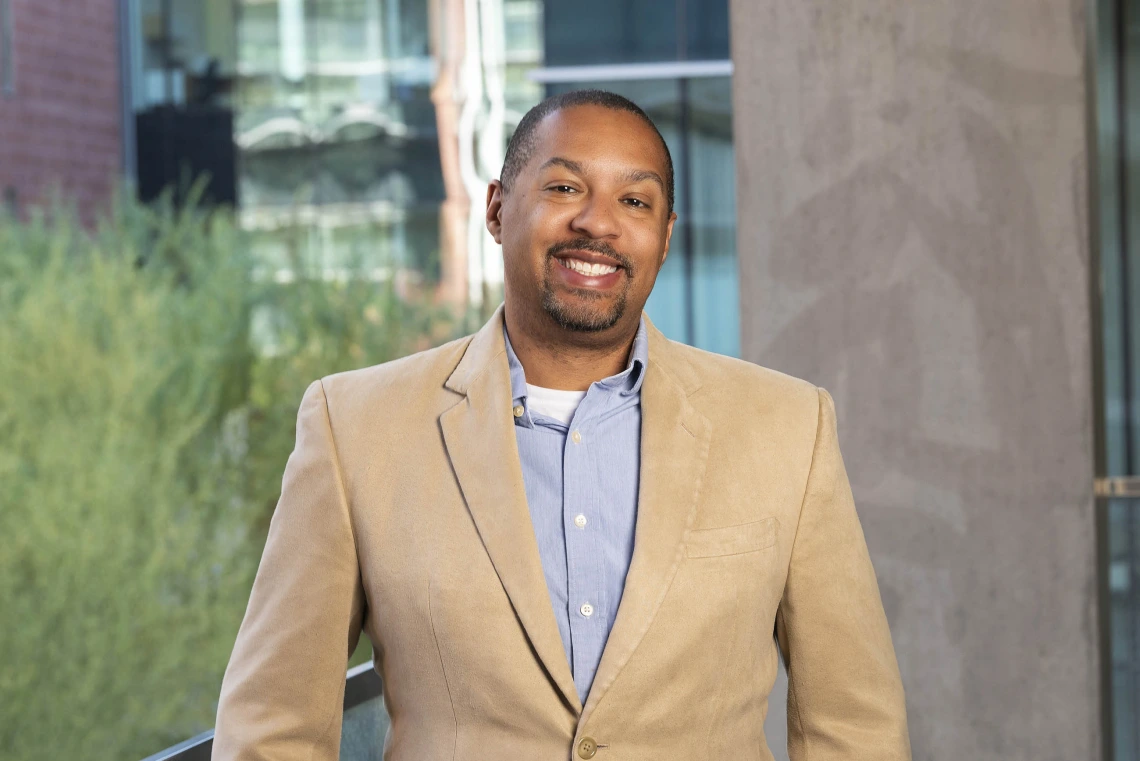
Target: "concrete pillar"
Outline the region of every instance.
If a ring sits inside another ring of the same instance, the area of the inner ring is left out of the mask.
[[[851,0],[732,0],[743,357],[828,387],[837,402],[841,442],[890,621],[907,693],[914,758],[986,761],[1101,759],[1096,578],[1086,130],[1085,3],[1074,0]]]

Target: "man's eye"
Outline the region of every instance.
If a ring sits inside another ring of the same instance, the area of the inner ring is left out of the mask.
[[[624,201],[635,208],[648,208],[648,204],[647,204],[639,199],[633,198],[629,198]]]
[[[550,189],[562,193],[576,192],[574,188],[570,186],[566,185],[556,185],[549,188]]]

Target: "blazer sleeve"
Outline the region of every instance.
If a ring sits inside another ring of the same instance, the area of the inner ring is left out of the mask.
[[[876,579],[839,449],[833,399],[821,388],[815,446],[791,557],[785,589],[776,617],[776,633],[788,672],[788,749],[790,761],[909,761],[911,757],[903,688]]]
[[[212,757],[216,761],[334,761],[338,758],[347,662],[359,639],[365,605],[354,535],[334,443],[323,384],[319,379],[306,389],[298,414],[295,447],[287,462],[281,491],[247,608],[221,688]]]

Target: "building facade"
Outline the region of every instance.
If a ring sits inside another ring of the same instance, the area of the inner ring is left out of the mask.
[[[0,204],[13,212],[42,204],[57,191],[90,220],[108,201],[113,185],[122,178],[122,122],[118,3],[114,0],[87,0],[78,4],[32,0],[0,0]]]

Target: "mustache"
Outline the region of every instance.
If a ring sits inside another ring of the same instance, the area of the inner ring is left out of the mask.
[[[620,253],[610,245],[601,241],[592,240],[585,237],[556,243],[549,247],[547,252],[549,256],[555,257],[568,251],[581,250],[600,254],[612,258],[628,271],[632,273],[632,262],[629,257]]]

